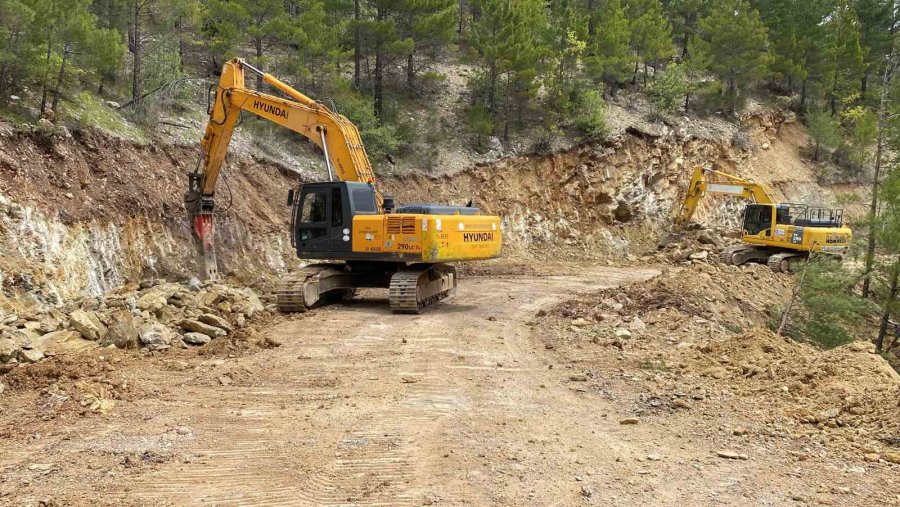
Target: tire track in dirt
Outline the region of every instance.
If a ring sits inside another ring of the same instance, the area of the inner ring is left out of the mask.
[[[171,444],[167,459],[103,478],[96,496],[117,505],[311,505],[334,506],[377,505],[420,505],[430,498],[450,504],[488,505],[505,502],[490,486],[468,471],[480,435],[489,433],[499,417],[516,417],[518,411],[546,410],[531,389],[536,377],[546,375],[540,356],[535,354],[526,322],[539,309],[577,293],[654,277],[656,270],[588,268],[579,276],[474,278],[462,281],[458,297],[421,316],[392,315],[383,300],[368,299],[319,310],[301,319],[287,319],[265,331],[283,346],[240,358],[197,365],[160,396],[143,399],[132,407],[121,407],[122,417],[109,420],[103,431],[128,435],[141,434],[142,426],[171,427],[176,423],[183,434]],[[171,381],[164,371],[148,371],[145,377],[156,382]]]

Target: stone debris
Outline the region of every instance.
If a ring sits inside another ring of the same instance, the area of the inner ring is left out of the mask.
[[[738,460],[748,460],[749,456],[746,454],[738,453],[733,451],[727,450],[723,450],[716,453],[718,457],[727,459]]]
[[[33,363],[47,357],[92,347],[116,347],[122,349],[143,349],[149,351],[163,351],[175,345],[200,346],[228,336],[246,325],[249,319],[266,310],[260,299],[252,290],[235,288],[219,284],[204,284],[193,281],[187,285],[157,280],[150,280],[137,284],[128,285],[99,297],[86,297],[57,306],[9,315],[0,312],[0,364]]]

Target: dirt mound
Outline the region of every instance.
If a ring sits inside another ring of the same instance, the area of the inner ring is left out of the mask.
[[[600,292],[556,308],[556,313],[567,318],[583,318],[611,331],[621,327],[634,328],[646,325],[650,333],[659,333],[671,340],[689,340],[701,327],[705,332],[712,324],[719,330],[742,328],[764,325],[769,318],[769,307],[783,303],[790,294],[793,279],[790,275],[778,274],[762,265],[729,266],[707,261],[692,261],[685,266],[674,267],[667,273],[650,281],[618,289]],[[638,318],[641,324],[630,325]]]
[[[874,345],[860,342],[826,351],[779,336],[766,329],[756,328],[742,333],[677,351],[672,359],[679,372],[699,375],[713,381],[713,385],[726,386],[741,396],[752,399],[757,408],[766,407],[805,424],[844,430],[847,435],[869,435],[874,439],[882,439],[886,442],[900,438],[900,375],[882,358],[874,353]]]

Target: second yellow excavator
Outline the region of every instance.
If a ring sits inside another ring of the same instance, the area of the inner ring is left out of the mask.
[[[746,206],[743,215],[741,237],[742,243],[725,249],[719,256],[725,264],[739,265],[749,262],[764,262],[776,272],[790,272],[790,264],[815,252],[820,252],[838,256],[844,255],[849,247],[852,239],[852,230],[843,224],[843,210],[809,206],[804,204],[778,203],[770,189],[761,184],[719,171],[695,167],[685,199],[676,217],[677,223],[683,225],[689,222],[703,196],[709,193],[729,195],[751,199],[755,202]]]
[[[242,112],[247,111],[301,134],[318,146],[323,154],[329,181],[304,184],[289,192],[288,203],[292,207],[291,240],[299,258],[325,261],[303,268],[299,275],[283,283],[276,293],[278,309],[286,312],[301,311],[331,298],[351,296],[357,288],[389,288],[390,309],[399,313],[416,313],[450,295],[457,287],[457,273],[451,262],[483,260],[497,257],[501,254],[502,236],[500,217],[483,214],[475,207],[416,204],[398,207],[392,198],[382,196],[357,128],[346,118],[240,59],[233,59],[224,65],[209,114],[209,121],[201,144],[202,160],[197,170],[189,175],[189,186],[184,200],[192,218],[201,261],[201,278],[211,280],[218,276],[214,245],[214,196],[216,184],[235,127]],[[245,88],[245,71],[261,76],[263,81],[284,94],[287,99]]]

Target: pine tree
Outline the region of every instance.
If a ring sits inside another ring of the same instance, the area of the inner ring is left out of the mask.
[[[852,4],[848,0],[843,0],[837,7],[826,27],[826,48],[828,84],[828,90],[826,95],[832,115],[837,115],[839,103],[857,90],[857,85],[864,74],[864,56],[860,41],[859,22]]]
[[[35,10],[24,1],[16,0],[0,0],[0,107],[8,101],[10,95],[19,91],[23,85],[25,76],[31,75],[39,64],[40,49],[34,39],[29,36],[29,28],[34,22]]]
[[[338,73],[337,67],[346,54],[340,48],[342,30],[334,29],[336,21],[331,19],[322,0],[298,0],[288,12],[289,19],[285,24],[281,37],[290,47],[284,70],[290,74],[297,76],[302,82],[306,82],[310,88],[316,89],[320,82],[331,79]]]
[[[821,147],[835,147],[841,140],[839,125],[835,118],[831,116],[828,111],[811,111],[807,119],[808,125],[808,132],[814,143],[813,160],[819,162]]]
[[[648,66],[655,65],[658,61],[669,58],[673,54],[672,35],[671,28],[668,21],[665,17],[659,0],[628,0],[626,12],[630,30],[630,45],[634,55],[634,69],[632,84],[636,83],[639,66],[643,64],[644,72],[644,82],[646,83]]]
[[[900,280],[900,170],[894,169],[883,182],[878,193],[883,208],[881,214],[874,220],[872,233],[876,235],[880,246],[884,253],[890,254],[891,261],[885,266],[879,266],[889,281],[881,299],[882,316],[876,341],[876,351],[883,352],[888,325],[892,315],[896,314],[898,306],[898,287]],[[892,348],[898,345],[895,340]],[[896,143],[897,139],[893,138],[892,143]]]
[[[628,74],[631,57],[629,50],[630,32],[624,8],[620,0],[606,0],[601,7],[601,12],[594,36],[588,43],[587,55],[585,59],[586,70],[593,79],[605,83],[609,93],[614,94],[619,82],[623,81]]]
[[[112,30],[97,28],[97,17],[90,11],[90,0],[35,0],[34,5],[34,15],[29,31],[35,45],[45,50],[37,76],[41,90],[40,112],[45,115],[49,109],[56,112],[66,79],[73,72],[92,72],[116,66],[121,55],[121,49],[118,33]]]
[[[663,2],[665,13],[672,27],[672,31],[674,35],[674,39],[680,48],[682,60],[688,56],[688,43],[696,33],[698,21],[707,15],[712,0],[667,0]]]
[[[698,34],[692,40],[690,51],[695,51],[702,54],[702,58],[708,62],[708,69],[716,75],[725,85],[725,91],[730,111],[735,113],[740,88],[758,80],[766,71],[768,61],[767,46],[767,31],[760,18],[758,11],[750,7],[746,0],[721,0],[712,7],[710,14],[699,21]]]
[[[893,36],[900,12],[896,12],[897,6],[895,0],[856,0],[855,7],[859,20],[860,32],[860,43],[864,56],[863,62],[864,68],[860,86],[860,94],[865,100],[869,85],[869,78],[873,75],[880,76],[881,71],[884,67],[885,58],[891,51]]]
[[[547,21],[542,0],[479,0],[472,3],[479,15],[473,24],[470,42],[482,65],[485,85],[484,103],[492,116],[497,117],[502,114],[504,122],[503,136],[508,139],[512,113],[521,118],[524,107],[536,92],[536,80],[539,65],[547,50],[543,42],[547,27]]]
[[[833,11],[835,0],[765,0],[757,2],[764,21],[769,30],[772,60],[770,68],[776,79],[781,80],[786,88],[791,91],[799,88],[801,94],[799,107],[802,112],[806,110],[810,89],[813,83],[821,84],[826,74],[826,36],[825,25]]]
[[[578,83],[579,79],[578,73],[586,47],[587,24],[575,0],[561,0],[548,6],[548,66],[545,81],[550,108],[559,116],[557,123],[563,123],[563,116],[567,113],[580,88]]]
[[[405,0],[404,12],[400,15],[404,34],[413,41],[412,48],[407,57],[406,68],[406,80],[407,86],[410,90],[414,89],[415,76],[419,70],[416,61],[418,55],[426,55],[432,60],[436,59],[441,49],[452,41],[455,34],[454,30],[457,26],[457,0]]]

